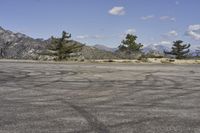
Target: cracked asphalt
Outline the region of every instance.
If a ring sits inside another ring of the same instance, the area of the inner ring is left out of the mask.
[[[200,133],[200,65],[152,65],[110,64],[91,64],[87,63],[81,64],[48,64],[0,62],[0,133]]]

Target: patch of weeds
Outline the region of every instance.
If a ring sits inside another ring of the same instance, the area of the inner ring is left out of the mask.
[[[149,62],[148,58],[144,56],[142,56],[138,58],[138,61],[145,62]]]
[[[200,60],[195,60],[195,63],[200,64]]]
[[[126,60],[122,61],[122,63],[131,63],[131,61],[129,60]]]
[[[161,60],[161,63],[165,64],[175,62],[175,60],[173,59],[163,59],[165,60]]]
[[[169,59],[169,62],[175,62],[175,60],[173,59]]]
[[[114,62],[116,62],[114,60],[110,59],[108,60],[104,60],[104,62],[111,62],[109,63]]]

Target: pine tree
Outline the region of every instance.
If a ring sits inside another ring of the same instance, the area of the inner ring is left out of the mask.
[[[136,36],[132,34],[127,34],[126,38],[120,43],[122,43],[119,47],[119,51],[121,51],[125,52],[129,54],[136,52],[141,52],[141,48],[144,46],[140,43],[136,43],[137,36]]]
[[[71,40],[70,41],[71,36],[72,35],[68,33],[64,31],[63,30],[62,37],[60,38],[51,37],[51,45],[49,49],[55,51],[56,51],[56,55],[58,56],[58,60],[62,60],[67,58],[70,54],[79,50],[82,46],[75,44],[70,44]]]
[[[59,60],[61,60],[67,57],[65,57],[66,55],[64,54],[68,51],[65,51],[64,46],[67,42],[68,44],[70,37],[71,39],[71,34],[67,33],[64,31],[63,31],[61,39],[58,40],[57,51],[58,49],[58,56]]]
[[[173,44],[172,50],[173,51],[169,52],[164,51],[165,54],[167,54],[173,55],[177,58],[175,59],[182,59],[186,58],[186,55],[190,52],[189,47],[192,45],[188,44],[183,44],[183,41],[181,40],[177,40],[179,41],[175,41]]]

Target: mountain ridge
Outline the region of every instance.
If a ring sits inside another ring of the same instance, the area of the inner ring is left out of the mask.
[[[34,39],[24,34],[20,33],[15,33],[11,31],[3,29],[4,28],[0,27],[0,48],[1,50],[0,55],[2,58],[6,58],[23,59],[28,59],[35,58],[38,54],[40,52],[46,48],[48,43],[47,44],[47,40],[43,41],[44,40]]]
[[[15,33],[11,31],[3,29],[4,28],[0,27],[0,58],[22,59],[40,59],[41,56],[46,56],[45,58],[49,59],[53,59],[49,56],[48,58],[48,48],[51,44],[51,39],[44,40],[42,39],[35,39],[28,36],[24,34],[20,33]],[[116,58],[116,57],[112,52],[104,50],[89,46],[87,46],[77,41],[71,40],[70,43],[78,45],[83,45],[83,47],[79,54],[80,55],[86,59],[105,59]],[[45,55],[41,55],[44,54],[45,52]]]
[[[114,52],[118,49],[116,48],[112,48],[105,45],[97,44],[92,47],[94,47],[98,49],[111,52]]]
[[[151,44],[146,46],[145,46],[142,51],[145,53],[151,52],[155,51],[153,52],[157,52],[161,54],[164,54],[164,51],[169,51],[170,50],[170,46],[155,44]]]
[[[35,39],[30,37],[25,34],[21,33],[15,33],[9,30],[7,30],[3,29],[0,25],[0,58],[22,59],[40,59],[43,55],[41,54],[46,53],[48,53],[48,48],[51,44],[51,39],[43,40],[45,39]],[[83,45],[83,47],[81,51],[80,51],[78,55],[81,55],[83,58],[88,59],[112,59],[121,58],[116,54],[117,48],[112,48],[105,45],[103,45],[97,44],[93,46],[89,46],[85,45],[84,44],[77,41],[72,40],[71,42],[72,44]],[[152,45],[148,45],[143,48],[142,52],[146,54],[150,52],[154,52],[158,54],[164,54],[164,50],[169,51],[170,51],[171,47],[172,46],[150,44]],[[52,58],[46,54],[47,60]],[[190,51],[194,53],[194,50],[190,49],[192,50]]]

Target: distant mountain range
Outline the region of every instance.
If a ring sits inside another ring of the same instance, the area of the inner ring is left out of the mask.
[[[113,48],[103,45],[97,44],[92,47],[94,47],[98,49],[111,52],[115,52],[118,48]]]
[[[151,52],[152,51],[157,52],[161,54],[163,54],[165,50],[166,51],[170,51],[171,47],[170,49],[171,46],[160,45],[154,44],[150,44],[152,45],[145,46],[142,51],[145,53]]]
[[[48,50],[48,46],[50,45],[51,39],[44,40],[42,39],[34,39],[24,34],[20,33],[15,33],[11,31],[3,29],[4,28],[0,27],[0,58],[24,59],[40,59],[41,53],[46,53],[44,52]],[[113,59],[118,58],[115,52],[118,48],[111,48],[104,45],[101,45],[87,46],[79,42],[75,41],[72,40],[71,43],[79,45],[83,45],[83,47],[81,51],[80,50],[80,55],[87,59]],[[158,45],[150,44],[152,45],[145,46],[142,51],[145,53],[152,51],[162,54],[164,50],[169,51],[170,51],[171,47],[172,46]],[[196,51],[193,49],[191,49],[191,53],[192,52]]]
[[[51,42],[51,39],[44,40],[42,39],[35,39],[28,36],[24,34],[20,33],[15,33],[11,31],[3,29],[4,28],[0,27],[0,58],[4,58],[21,59],[37,59],[41,57],[44,52],[45,54]],[[113,53],[108,50],[106,50],[99,48],[89,46],[85,46],[85,45],[79,42],[73,40],[72,39],[70,43],[78,45],[83,45],[81,52],[80,50],[80,55],[87,59],[105,59],[116,58],[116,57]]]
[[[151,51],[155,51],[162,54],[163,52],[164,54],[164,50],[169,51],[171,48],[164,45],[150,44],[152,45],[145,46],[142,50],[142,52],[147,53]],[[104,45],[94,45],[93,47],[97,48],[98,49],[106,51],[114,52],[119,49],[117,48],[111,48]]]

